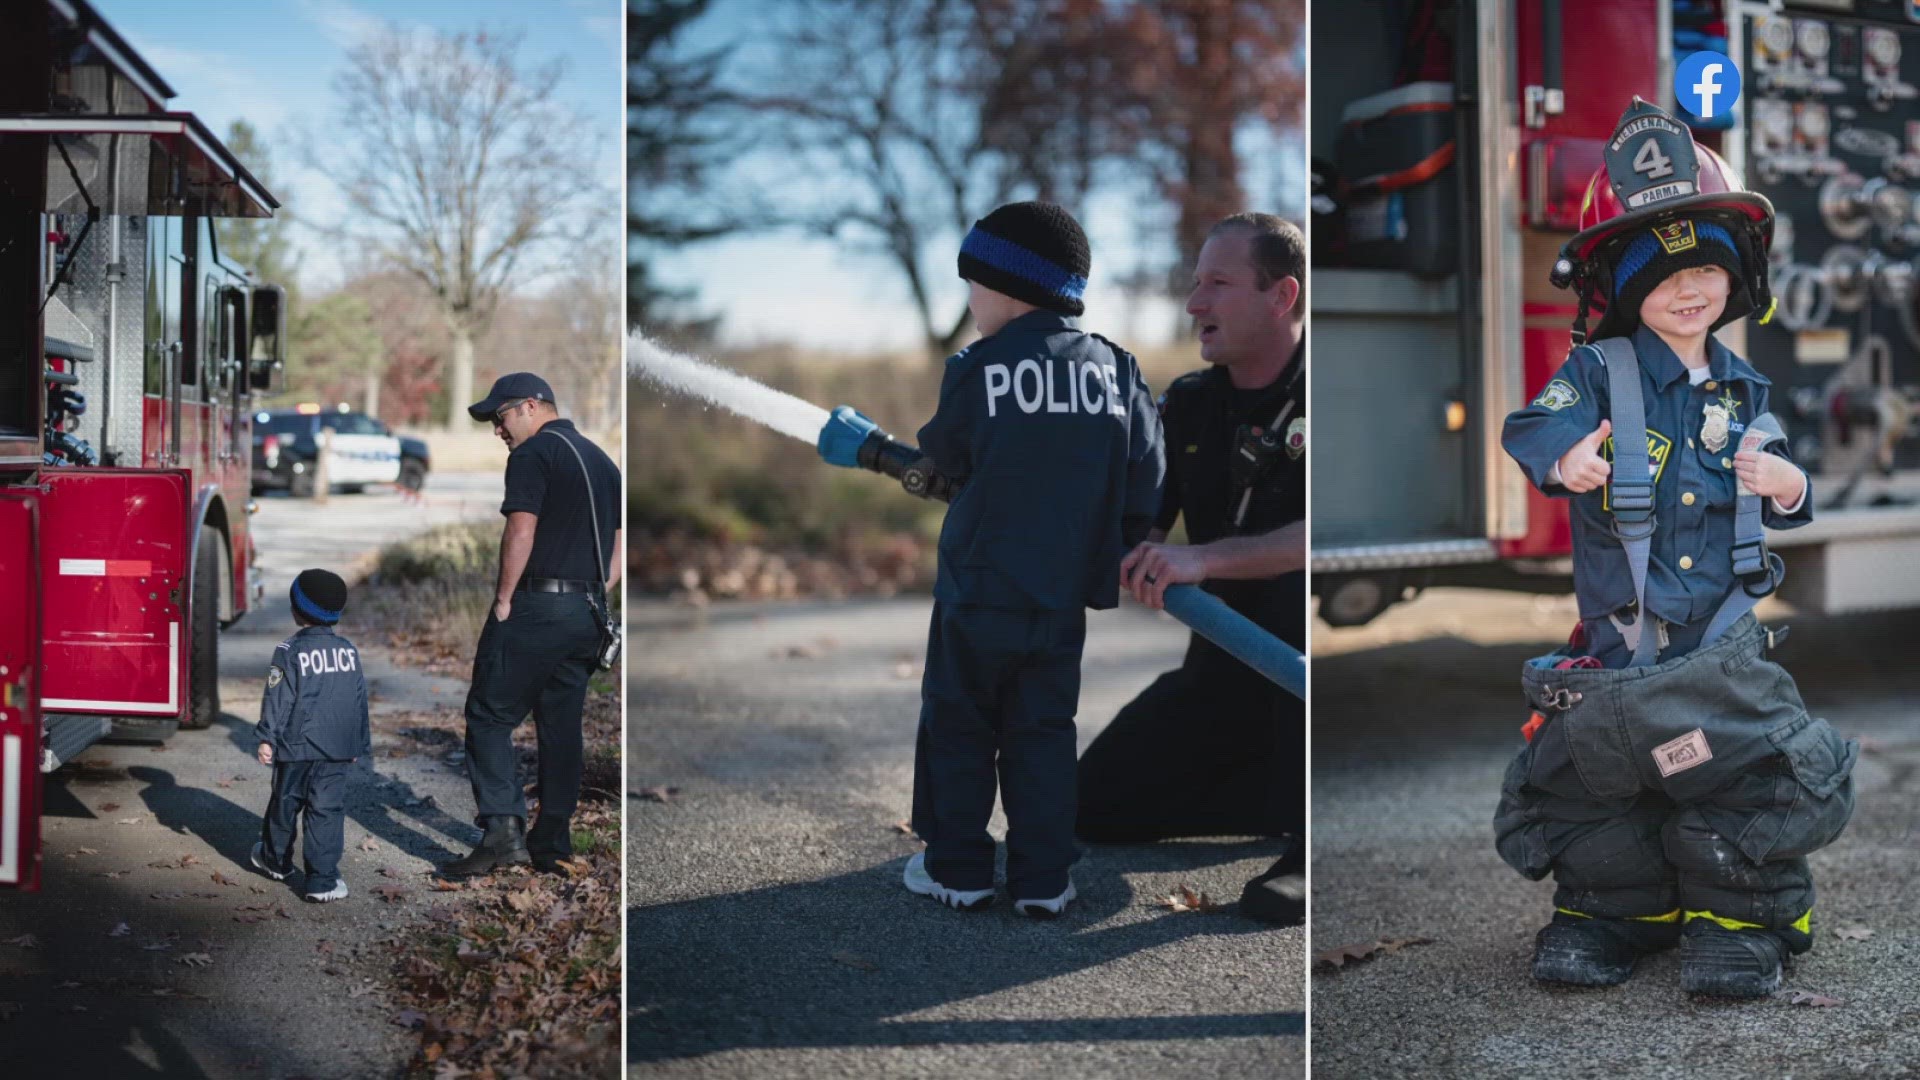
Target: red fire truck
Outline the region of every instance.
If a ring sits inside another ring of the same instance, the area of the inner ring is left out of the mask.
[[[1312,562],[1321,615],[1333,625],[1358,625],[1425,586],[1445,584],[1571,592],[1567,507],[1534,491],[1498,446],[1503,416],[1534,397],[1567,354],[1575,301],[1547,282],[1556,251],[1572,232],[1601,148],[1633,94],[1675,111],[1671,79],[1677,60],[1703,48],[1732,56],[1744,78],[1738,106],[1694,135],[1720,152],[1779,213],[1772,277],[1781,306],[1770,323],[1738,322],[1720,335],[1773,382],[1772,404],[1814,480],[1815,523],[1768,539],[1789,566],[1782,596],[1801,610],[1833,613],[1920,605],[1920,458],[1908,422],[1920,393],[1920,330],[1913,287],[1920,244],[1920,2],[1861,0],[1743,4],[1726,0],[1313,0],[1312,136],[1318,172],[1311,286],[1315,427]]]
[[[285,295],[274,285],[257,284],[220,249],[219,219],[269,216],[278,203],[194,115],[167,109],[172,90],[84,0],[32,0],[10,6],[0,38],[0,886],[37,887],[41,775],[108,734],[164,739],[178,727],[207,727],[219,713],[217,635],[260,599],[249,527],[251,394],[275,387],[282,365]]]

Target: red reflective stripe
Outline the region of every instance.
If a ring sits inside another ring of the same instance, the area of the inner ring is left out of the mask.
[[[151,562],[142,560],[106,560],[105,567],[105,576],[112,577],[142,577],[151,575]]]

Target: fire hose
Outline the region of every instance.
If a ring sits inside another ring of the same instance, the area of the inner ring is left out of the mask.
[[[1210,593],[1192,584],[1173,584],[1164,591],[1165,610],[1200,635],[1294,695],[1305,698],[1306,663],[1302,654]],[[834,464],[851,465],[894,478],[912,495],[950,503],[964,485],[937,471],[931,458],[918,448],[897,440],[849,406],[835,408],[815,444],[822,458]]]

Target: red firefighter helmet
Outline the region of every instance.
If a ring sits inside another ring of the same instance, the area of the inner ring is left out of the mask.
[[[1716,152],[1695,142],[1690,131],[1657,107],[1635,96],[1603,151],[1604,166],[1592,175],[1580,209],[1580,231],[1562,247],[1550,276],[1554,286],[1575,289],[1583,307],[1575,328],[1583,337],[1586,308],[1607,309],[1613,261],[1627,236],[1679,219],[1706,219],[1724,226],[1735,239],[1744,268],[1719,326],[1758,309],[1770,317],[1772,298],[1767,277],[1767,258],[1774,230],[1774,210],[1766,197],[1744,190],[1739,176]]]

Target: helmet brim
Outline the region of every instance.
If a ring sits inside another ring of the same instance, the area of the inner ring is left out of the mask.
[[[1626,233],[1653,226],[1674,218],[1694,217],[1704,213],[1718,212],[1734,214],[1749,222],[1763,224],[1770,242],[1774,211],[1770,201],[1763,196],[1753,192],[1710,192],[1664,201],[1656,206],[1623,214],[1579,232],[1565,243],[1561,250],[1562,256],[1579,263],[1590,259],[1599,248]]]

